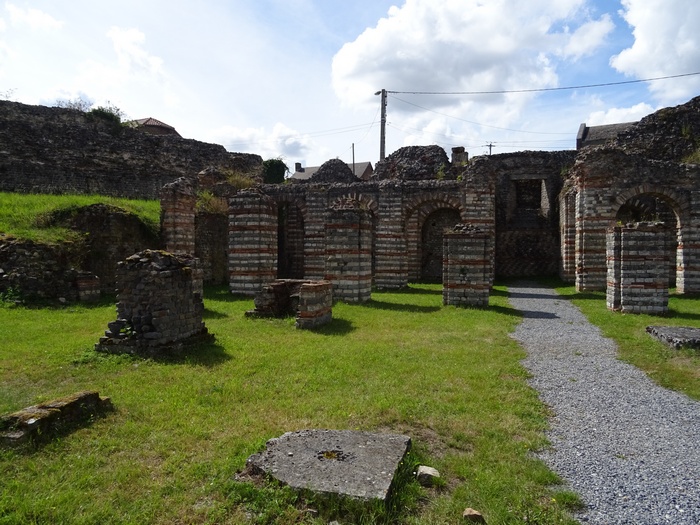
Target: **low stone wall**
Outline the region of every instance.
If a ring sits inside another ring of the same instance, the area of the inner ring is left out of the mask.
[[[283,317],[296,315],[296,327],[303,329],[315,328],[332,321],[333,284],[328,281],[320,281],[289,279],[280,279],[264,285],[261,291],[256,294],[254,301],[255,309],[247,312],[246,315],[252,317]]]
[[[202,273],[195,258],[184,255],[158,251],[146,250],[130,257],[117,266],[118,287],[117,320],[108,324],[109,328],[96,346],[96,350],[114,353],[130,353],[147,354],[172,353],[191,343],[212,340],[202,319],[204,308],[202,298]]]
[[[79,284],[83,279],[90,279],[93,283],[96,278],[93,274],[78,269],[81,257],[81,249],[74,244],[48,245],[36,243],[31,241],[6,238],[0,242],[0,294],[20,300],[60,299],[68,301],[76,301],[81,299]]]
[[[444,256],[443,271],[443,304],[448,305],[482,307],[488,306],[489,296],[492,280],[492,267],[489,255],[492,250],[491,245],[492,241],[489,235],[482,230],[468,225],[458,225],[454,229],[445,231],[443,237],[443,252]]]
[[[110,398],[101,398],[98,392],[92,391],[86,391],[25,408],[17,412],[0,417],[0,444],[10,446],[18,446],[33,440],[43,439],[64,432],[89,421],[95,416],[113,409]]]

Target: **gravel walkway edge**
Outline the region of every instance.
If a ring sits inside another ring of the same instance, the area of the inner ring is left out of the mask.
[[[554,413],[547,435],[552,445],[538,456],[567,483],[568,487],[582,497],[587,508],[575,516],[583,523],[653,525],[663,524],[700,525],[700,404],[684,395],[658,386],[638,369],[617,359],[615,342],[602,336],[598,328],[589,323],[576,307],[553,290],[535,283],[519,282],[509,287],[509,300],[512,306],[523,313],[523,321],[511,336],[521,344],[528,354],[523,363],[532,375],[530,383],[539,393],[541,399]]]

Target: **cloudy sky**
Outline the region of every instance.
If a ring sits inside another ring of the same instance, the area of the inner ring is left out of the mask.
[[[197,0],[0,0],[0,98],[31,104],[54,105],[57,100],[87,99],[97,105],[112,103],[131,118],[155,117],[173,126],[185,137],[224,145],[229,151],[254,152],[265,158],[282,157],[291,169],[297,161],[312,167],[336,157],[351,163],[354,143],[355,160],[376,162],[379,156],[380,98],[375,92],[388,89],[386,154],[404,145],[439,144],[449,153],[453,146],[464,146],[472,156],[488,153],[490,143],[494,154],[513,151],[573,149],[580,122],[592,125],[636,120],[661,107],[683,103],[700,93],[700,75],[595,88],[554,89],[700,73],[700,1],[691,0]]]

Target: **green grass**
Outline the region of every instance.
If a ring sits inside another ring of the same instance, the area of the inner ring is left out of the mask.
[[[74,240],[80,235],[65,228],[47,223],[47,218],[56,212],[73,209],[97,203],[108,204],[122,208],[137,215],[156,232],[158,228],[160,212],[160,203],[156,200],[135,200],[93,195],[56,195],[24,194],[0,192],[0,233],[39,242],[52,243],[67,240]]]
[[[557,291],[577,305],[591,322],[601,328],[604,335],[616,341],[621,359],[642,369],[657,383],[668,388],[682,392],[692,398],[700,400],[700,351],[688,349],[674,350],[647,334],[645,330],[647,326],[656,325],[700,327],[700,300],[696,297],[672,294],[669,298],[669,315],[661,317],[648,315],[624,314],[607,310],[605,292],[596,292],[576,293],[574,286],[558,286]]]
[[[480,510],[489,524],[573,523],[566,513],[575,496],[557,498],[554,485],[559,479],[531,454],[545,445],[546,411],[526,382],[527,374],[519,362],[525,354],[508,335],[521,317],[508,306],[504,289],[496,287],[488,310],[442,308],[440,287],[425,285],[399,293],[376,293],[367,305],[335,304],[333,323],[315,331],[295,330],[292,319],[272,320],[244,318],[253,301],[230,296],[225,289],[207,290],[205,321],[218,340],[179,360],[146,360],[96,354],[90,349],[114,317],[114,304],[46,309],[0,306],[0,414],[88,388],[112,398],[117,412],[32,451],[0,451],[0,524],[31,523],[73,524],[146,523],[327,523],[334,512],[317,502],[303,503],[296,494],[270,484],[256,485],[235,479],[249,455],[261,449],[268,438],[304,428],[352,429],[408,433],[414,439],[413,458],[440,470],[443,481],[436,489],[421,489],[407,482],[392,510],[350,511],[355,522],[387,521],[410,524],[458,524],[466,506]],[[323,511],[318,518],[308,507]]]

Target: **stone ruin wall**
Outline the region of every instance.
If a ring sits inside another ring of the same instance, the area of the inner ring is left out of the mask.
[[[183,176],[190,176],[212,166],[235,173],[252,174],[256,180],[261,180],[262,158],[258,155],[230,153],[222,146],[174,136],[156,136],[125,126],[117,126],[76,110],[30,105],[0,100],[0,191],[27,193],[56,193],[96,194],[141,199],[158,199],[161,187]]]
[[[193,341],[210,339],[203,321],[203,305],[202,272],[198,267],[196,258],[182,254],[173,254],[161,251],[146,250],[129,257],[118,265],[117,319],[109,324],[109,328],[96,346],[96,350],[112,353],[133,353],[150,355],[163,352],[170,353],[177,351],[179,345]]]

